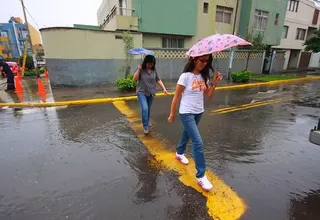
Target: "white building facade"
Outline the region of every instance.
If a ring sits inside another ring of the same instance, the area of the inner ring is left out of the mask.
[[[283,31],[282,37],[280,45],[276,46],[277,49],[287,50],[285,58],[286,60],[284,65],[284,69],[295,69],[297,68],[302,69],[312,67],[319,67],[319,61],[320,55],[304,51],[305,46],[304,45],[305,41],[312,36],[313,32],[319,28],[320,22],[319,10],[314,4],[313,0],[289,0],[288,5]]]

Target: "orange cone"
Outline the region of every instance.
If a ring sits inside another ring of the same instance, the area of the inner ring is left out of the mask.
[[[38,95],[42,94],[46,94],[46,90],[45,89],[42,81],[40,77],[38,79],[38,90],[37,94],[40,94]]]
[[[18,98],[21,103],[24,101],[24,93],[17,93]]]
[[[46,94],[39,94],[41,101],[45,103],[46,101]]]
[[[17,95],[20,102],[23,102],[24,100],[24,93],[23,88],[21,84],[22,84],[22,80],[17,77],[15,77],[15,92]]]
[[[49,77],[48,71],[46,70],[45,69],[44,75],[47,80]]]
[[[24,92],[21,84],[21,78],[20,81],[18,77],[16,77],[15,80],[15,92],[18,93],[23,93]]]
[[[20,82],[22,80],[21,75],[19,70],[17,70],[17,77]]]

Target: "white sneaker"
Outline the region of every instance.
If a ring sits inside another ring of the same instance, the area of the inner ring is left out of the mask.
[[[213,186],[209,181],[206,176],[205,176],[201,178],[197,178],[198,183],[204,190],[209,191],[213,188]]]
[[[183,155],[185,154],[179,155],[181,154],[176,153],[176,158],[182,163],[186,165],[189,164],[189,160]]]

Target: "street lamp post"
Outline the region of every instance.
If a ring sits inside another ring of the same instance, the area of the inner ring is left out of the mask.
[[[36,55],[33,47],[31,33],[30,35],[30,31],[27,18],[25,10],[24,2],[25,1],[21,0],[22,7],[25,21],[28,33],[28,37],[29,39],[32,52],[32,55],[35,68],[37,77],[40,77],[37,66]]]

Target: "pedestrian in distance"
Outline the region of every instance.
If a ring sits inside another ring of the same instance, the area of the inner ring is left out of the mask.
[[[211,99],[218,83],[222,78],[221,72],[217,72],[210,81],[210,70],[214,71],[212,64],[213,58],[211,54],[190,58],[183,71],[177,83],[175,94],[172,101],[170,113],[168,120],[169,123],[173,123],[176,115],[176,108],[180,99],[179,115],[183,128],[183,130],[181,138],[176,150],[176,158],[182,163],[186,165],[190,162],[184,154],[188,140],[191,138],[192,144],[192,151],[195,162],[196,169],[197,171],[196,176],[198,184],[205,190],[208,191],[212,189],[212,185],[205,175],[206,167],[203,146],[203,141],[198,129],[198,124],[204,111],[204,97]]]
[[[142,123],[145,135],[149,134],[149,130],[151,126],[150,119],[150,115],[152,103],[155,96],[156,90],[156,85],[158,84],[166,95],[168,93],[165,86],[161,80],[157,72],[156,67],[156,61],[155,57],[151,55],[147,55],[144,59],[142,64],[138,66],[133,78],[134,81],[138,82],[137,90],[137,94],[139,102],[141,107],[141,111]]]

